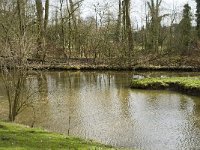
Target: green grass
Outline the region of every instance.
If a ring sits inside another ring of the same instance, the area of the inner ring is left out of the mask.
[[[14,150],[35,149],[43,149],[41,150],[50,149],[63,149],[67,150],[68,149],[77,150],[81,149],[82,150],[96,150],[113,149],[113,148],[94,142],[90,141],[86,141],[78,138],[70,137],[59,134],[48,132],[41,129],[37,129],[31,128],[25,126],[12,123],[8,123],[2,122],[0,120],[0,150],[3,149],[9,150],[10,149]]]
[[[196,95],[200,95],[200,77],[172,77],[168,78],[147,78],[135,80],[132,80],[131,84],[131,88],[146,89],[156,89],[154,90],[161,89],[171,89],[184,92],[189,94]]]

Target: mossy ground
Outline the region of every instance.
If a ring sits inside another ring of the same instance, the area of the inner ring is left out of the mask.
[[[81,139],[77,138],[70,137],[58,134],[45,131],[41,129],[28,128],[28,127],[11,123],[7,123],[3,122],[0,121],[0,149],[7,149],[5,150],[12,149],[18,150],[25,149],[44,149],[42,150],[49,149],[63,149],[67,150],[68,149],[77,150],[81,149],[90,150],[97,150],[112,149],[111,147],[102,145],[101,144],[90,141],[85,141]]]
[[[156,89],[154,90],[163,89],[170,89],[184,92],[188,94],[196,95],[200,95],[200,77],[172,77],[168,78],[147,78],[136,80],[132,80],[131,86],[132,88],[147,89]]]

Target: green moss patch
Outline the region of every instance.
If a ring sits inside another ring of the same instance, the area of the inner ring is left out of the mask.
[[[0,121],[0,149],[45,149],[65,149],[65,150],[69,149],[76,150],[81,149],[86,150],[90,149],[91,150],[108,149],[112,149],[111,147],[90,141],[85,141],[81,139],[77,138],[70,137],[58,134],[45,131],[40,129],[36,129],[30,128],[24,126],[11,123],[7,123],[3,122]]]
[[[197,95],[200,96],[200,77],[172,77],[168,78],[146,78],[142,79],[132,80],[131,84],[131,88],[146,89],[160,90],[161,89],[167,89],[179,91],[189,94],[193,95]]]

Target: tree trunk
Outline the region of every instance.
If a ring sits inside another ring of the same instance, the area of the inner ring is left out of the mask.
[[[121,13],[122,15],[122,4],[121,0],[119,0],[119,8],[118,12],[119,10],[118,15],[117,25],[116,34],[116,41],[119,42],[121,38],[121,27],[122,17]]]
[[[20,35],[23,36],[25,32],[25,1],[23,0],[17,0],[17,10],[19,19],[19,23]]]
[[[129,60],[128,60],[129,62],[129,66],[131,63],[131,57],[133,53],[132,54],[134,46],[133,43],[133,39],[132,30],[130,16],[130,0],[124,0],[124,6],[125,4],[124,9],[125,9],[124,11],[125,15],[124,13],[125,17],[124,16],[125,20],[125,32],[126,38],[128,45],[128,54]]]
[[[36,56],[40,58],[40,54],[39,54],[42,50],[42,53],[44,48],[43,46],[44,42],[43,44],[44,40],[43,42],[44,36],[44,31],[43,16],[43,11],[42,0],[35,0],[36,3],[37,17],[38,33],[37,37],[38,36],[37,42],[38,44],[37,52]]]
[[[44,63],[46,55],[46,51],[47,47],[46,49],[46,43],[45,42],[47,41],[45,41],[47,29],[48,22],[49,16],[49,0],[46,0],[45,5],[45,11],[44,26],[44,35],[43,40],[44,44],[43,42],[44,45],[43,50],[43,55],[42,62]]]
[[[46,33],[48,23],[49,15],[49,0],[46,0],[45,5],[45,12],[44,25],[44,32]]]

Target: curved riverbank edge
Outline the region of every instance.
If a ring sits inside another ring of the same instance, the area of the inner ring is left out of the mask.
[[[143,66],[125,67],[119,66],[101,65],[69,65],[65,64],[51,65],[42,65],[38,64],[40,65],[30,65],[30,69],[31,68],[34,70],[49,70],[49,71],[53,70],[57,71],[72,70],[91,70],[91,71],[96,70],[100,70],[122,71],[163,71],[186,72],[200,72],[200,67],[184,66],[148,66]]]
[[[106,146],[92,141],[88,141],[73,137],[65,136],[63,135],[50,132],[39,129],[31,128],[13,123],[8,123],[0,121],[0,149],[81,149],[100,150],[110,150],[115,149],[110,146]]]
[[[137,79],[133,79],[131,83],[131,88],[142,89],[158,90],[162,90],[166,89],[181,92],[187,94],[196,96],[200,96],[200,76],[196,77],[179,77],[161,78],[151,78]]]

